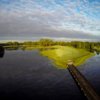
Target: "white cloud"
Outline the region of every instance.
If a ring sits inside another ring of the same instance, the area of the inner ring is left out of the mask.
[[[92,3],[92,4],[87,1],[89,0],[78,0],[71,2],[71,0],[65,0],[64,3],[60,4],[56,2],[54,1],[56,0],[43,0],[43,2],[35,2],[38,0],[19,0],[19,2],[16,2],[12,3],[9,5],[2,6],[0,9],[0,36],[10,36],[8,35],[17,36],[53,36],[60,36],[84,38],[93,38],[93,34],[94,36],[94,38],[100,38],[100,33],[99,35],[100,27],[100,20],[96,18],[97,17],[92,14],[96,14],[100,11],[99,7],[98,9],[94,6],[98,4],[96,2]],[[8,9],[9,7],[9,11]]]

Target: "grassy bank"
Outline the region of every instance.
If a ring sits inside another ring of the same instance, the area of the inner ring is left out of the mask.
[[[82,49],[76,49],[72,47],[57,46],[56,45],[56,49],[50,49],[41,51],[41,54],[44,56],[48,57],[49,59],[53,60],[54,63],[57,68],[64,69],[66,68],[67,61],[69,60],[73,60],[74,64],[77,66],[81,65],[82,64],[88,59],[94,55],[94,54]]]

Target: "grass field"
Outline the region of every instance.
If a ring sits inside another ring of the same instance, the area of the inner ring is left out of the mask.
[[[42,55],[47,57],[52,60],[53,60],[54,63],[57,68],[63,69],[67,68],[66,64],[67,66],[67,61],[70,60],[72,60],[73,61],[75,66],[78,66],[82,64],[88,59],[93,56],[94,56],[94,53],[91,53],[85,50],[81,49],[77,49],[72,47],[69,47],[65,46],[67,47],[61,46],[56,46],[56,49],[50,49],[41,51],[41,53]]]

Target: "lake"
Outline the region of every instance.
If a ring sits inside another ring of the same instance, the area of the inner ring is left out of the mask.
[[[15,100],[42,100],[40,99],[49,100],[86,100],[86,99],[80,91],[72,77],[67,69],[57,69],[52,62],[52,61],[45,57],[41,55],[39,50],[5,50],[5,52],[4,56],[0,58],[0,98],[1,100],[6,99],[6,100],[10,99]],[[96,55],[88,60],[83,64],[78,67],[77,67],[82,74],[87,78],[94,87],[99,95],[100,93],[100,55]]]

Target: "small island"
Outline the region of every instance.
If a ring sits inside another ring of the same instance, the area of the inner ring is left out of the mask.
[[[83,41],[85,42],[81,41],[55,41],[51,39],[48,39],[44,38],[46,39],[42,39],[35,41],[29,41],[19,42],[15,41],[11,42],[1,43],[2,46],[7,50],[19,50],[19,49],[24,51],[27,50],[31,50],[38,49],[41,55],[44,56],[48,57],[49,59],[53,61],[54,65],[58,68],[63,69],[67,68],[66,65],[68,60],[72,60],[76,66],[78,66],[82,64],[88,59],[95,55],[95,54],[99,54],[100,50],[100,42],[91,42]]]
[[[45,50],[41,51],[41,53],[43,56],[47,56],[49,59],[53,60],[53,61],[57,68],[64,69],[68,68],[66,67],[68,60],[72,60],[76,66],[78,66],[84,63],[86,60],[95,55],[95,54],[90,52],[83,49],[78,49],[71,47],[65,46],[67,47],[63,46],[56,46],[55,48],[57,49],[53,49]]]

